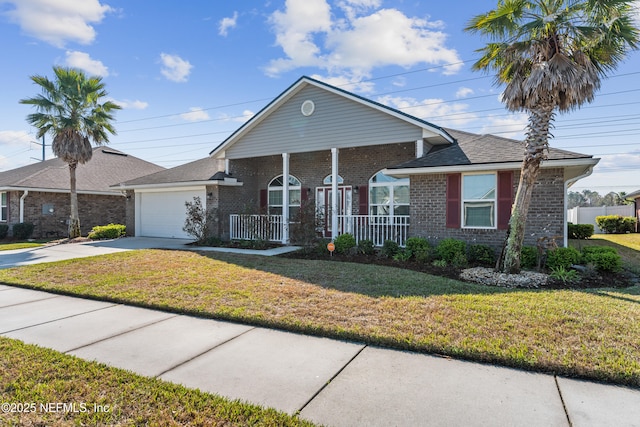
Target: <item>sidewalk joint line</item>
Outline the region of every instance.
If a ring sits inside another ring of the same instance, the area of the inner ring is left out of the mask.
[[[50,294],[51,296],[40,299],[27,301],[20,302],[13,304],[12,304],[5,306],[0,307],[0,310],[6,308],[13,307],[21,305],[43,301],[55,298],[62,296],[63,295]]]
[[[227,343],[236,339],[251,331],[258,329],[257,327],[251,327],[251,328],[241,333],[226,340],[215,345],[188,359],[178,363],[176,365],[169,368],[154,376],[153,378],[159,378],[166,373],[184,365],[185,364],[190,362],[197,358],[202,356],[207,353],[216,349]]]
[[[66,354],[80,349],[86,347],[126,334],[146,327],[151,326],[164,321],[169,320],[178,316],[177,313],[166,318],[161,319],[140,325],[134,328],[126,330],[104,338],[93,341],[75,348],[70,349],[64,352]],[[121,304],[117,304],[126,307],[131,307]]]
[[[566,416],[569,427],[572,427],[573,425],[570,418],[564,399],[562,394],[558,380],[557,375],[554,375],[554,379],[556,386],[562,405],[564,411]]]
[[[341,374],[346,368],[348,366],[361,354],[361,352],[368,348],[368,345],[364,344],[361,349],[358,350],[337,372],[316,391],[302,406],[302,407],[294,413],[299,414],[321,393],[321,392]]]

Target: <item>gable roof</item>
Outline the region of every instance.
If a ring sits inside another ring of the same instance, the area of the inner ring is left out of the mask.
[[[109,187],[120,182],[157,172],[165,168],[111,148],[102,146],[93,149],[92,159],[85,164],[79,164],[76,169],[77,187],[77,192],[87,194],[117,194],[118,191]],[[57,157],[46,161],[32,164],[11,170],[0,172],[0,190],[31,190],[47,192],[69,192],[69,173],[68,164]]]
[[[422,138],[433,144],[450,144],[454,142],[454,138],[444,129],[426,121],[410,115],[398,110],[347,91],[309,77],[303,76],[294,83],[234,132],[218,146],[210,152],[210,156],[219,158],[224,157],[225,151],[235,144],[269,117],[288,101],[306,88],[314,87],[352,101],[400,120],[422,130]]]
[[[237,181],[224,173],[224,161],[207,157],[169,169],[164,170],[145,176],[140,177],[120,183],[117,187],[124,189],[134,188],[169,187],[220,184],[233,185],[237,185]]]
[[[640,198],[640,190],[639,190],[632,192],[626,195],[625,198],[628,199],[633,199]]]

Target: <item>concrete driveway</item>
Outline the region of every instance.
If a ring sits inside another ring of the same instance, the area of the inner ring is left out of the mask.
[[[0,251],[0,269],[46,262],[51,262],[77,258],[87,257],[132,250],[156,248],[163,249],[188,249],[192,240],[184,239],[155,238],[143,237],[124,237],[117,239],[65,244],[46,245],[41,247],[8,251]]]

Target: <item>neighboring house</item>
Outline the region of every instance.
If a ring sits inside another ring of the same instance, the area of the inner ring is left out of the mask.
[[[637,220],[636,225],[636,232],[640,232],[640,190],[637,190],[637,191],[627,194],[625,198],[628,200],[633,200],[635,209],[635,215]]]
[[[184,237],[185,202],[198,195],[216,215],[214,233],[225,239],[247,238],[279,241],[286,244],[296,239],[288,226],[298,221],[300,212],[311,206],[320,219],[315,232],[325,238],[350,231],[358,240],[371,238],[377,246],[391,238],[402,245],[408,236],[424,236],[432,241],[452,237],[499,247],[503,242],[517,185],[524,148],[522,142],[489,135],[479,135],[443,128],[405,113],[308,77],[302,77],[212,151],[210,157],[121,184],[121,189],[134,192],[136,201],[135,219],[137,235]],[[534,192],[527,228],[526,244],[535,244],[539,237],[566,237],[565,198],[567,186],[589,174],[598,160],[588,155],[550,148],[549,159],[543,162],[538,187]]]
[[[58,158],[6,171],[0,173],[0,223],[13,224],[27,222],[35,224],[34,237],[59,237],[68,235],[68,220],[70,216],[69,168],[67,163]],[[111,223],[125,223],[127,216],[133,217],[133,202],[127,199],[126,194],[111,187],[111,185],[162,170],[162,167],[107,147],[94,148],[92,160],[76,168],[79,211],[82,232],[85,236],[93,226]],[[128,232],[134,234],[133,223],[128,225]],[[127,215],[128,208],[132,212]]]

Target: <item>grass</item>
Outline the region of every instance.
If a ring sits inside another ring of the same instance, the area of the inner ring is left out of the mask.
[[[580,249],[585,246],[593,245],[606,246],[610,246],[615,248],[622,259],[624,268],[628,269],[636,274],[640,275],[640,233],[633,233],[629,234],[595,234],[592,238],[585,240],[570,240],[570,246]]]
[[[0,424],[4,426],[63,426],[80,425],[103,426],[107,425],[128,426],[245,426],[250,425],[273,426],[311,426],[312,424],[271,409],[263,409],[257,406],[228,400],[221,397],[155,379],[142,377],[129,372],[93,362],[89,362],[51,350],[24,344],[19,341],[0,337],[0,403],[6,404],[27,405],[26,409],[15,407],[16,412],[0,411]],[[66,409],[55,404],[67,404]]]
[[[461,358],[640,387],[640,288],[575,290],[519,290],[485,287],[412,271],[376,265],[184,251],[143,250],[96,257],[22,267],[0,271],[0,283],[40,289],[173,311],[242,322],[411,350],[448,355]]]
[[[33,248],[43,246],[43,243],[35,242],[17,242],[15,243],[0,243],[0,251],[14,250],[21,249]]]

